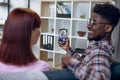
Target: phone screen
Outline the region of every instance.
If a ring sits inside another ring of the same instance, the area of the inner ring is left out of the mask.
[[[59,41],[61,44],[65,44],[66,42],[67,33],[67,29],[59,29]]]

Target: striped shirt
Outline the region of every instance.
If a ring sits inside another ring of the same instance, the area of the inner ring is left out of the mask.
[[[110,66],[113,61],[113,48],[110,43],[110,41],[100,41],[96,42],[94,41],[90,43],[85,51],[84,51],[82,56],[80,58],[79,54],[72,52],[74,51],[70,48],[67,49],[67,52],[71,55],[73,59],[70,60],[73,60],[74,58],[74,64],[69,64],[68,67],[71,71],[72,70],[76,77],[80,80],[110,80],[111,74],[110,70]]]

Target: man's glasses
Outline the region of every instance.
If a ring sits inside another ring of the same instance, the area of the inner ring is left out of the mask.
[[[88,24],[91,25],[103,24],[110,24],[108,23],[101,22],[99,24],[98,22],[92,19],[89,19]]]

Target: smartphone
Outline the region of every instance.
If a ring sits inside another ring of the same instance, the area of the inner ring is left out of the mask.
[[[66,43],[67,31],[69,30],[65,29],[59,29],[59,40],[60,44],[64,45]]]

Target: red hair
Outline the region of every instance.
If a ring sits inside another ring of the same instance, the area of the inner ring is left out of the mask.
[[[35,12],[29,9],[25,8],[17,8],[15,9],[9,14],[4,26],[3,37],[0,48],[0,61],[4,62],[2,63],[17,65],[19,66],[26,65],[37,60],[33,54],[32,50],[31,49],[31,40],[32,30],[36,29],[34,28],[39,28],[41,24],[41,21],[39,15]]]

